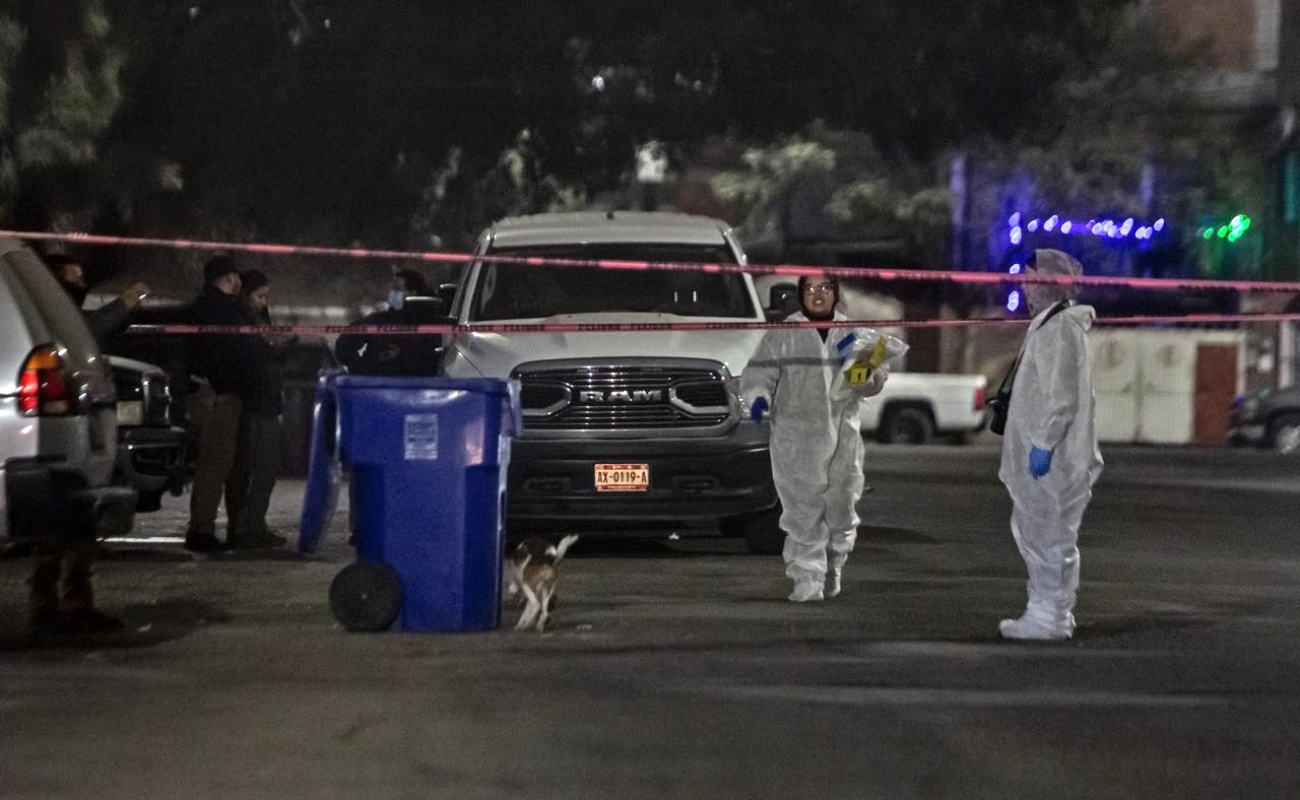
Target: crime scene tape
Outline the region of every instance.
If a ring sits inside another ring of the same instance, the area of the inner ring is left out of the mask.
[[[896,281],[950,282],[960,284],[1045,284],[1123,287],[1148,290],[1216,290],[1246,292],[1300,292],[1300,282],[1237,281],[1201,279],[1094,276],[1051,276],[1039,274],[833,266],[744,264],[565,259],[531,256],[479,255],[464,253],[343,248],[257,243],[246,243],[111,236],[81,233],[58,233],[0,230],[0,236],[41,241],[52,241],[105,246],[152,247],[185,250],[205,250],[280,255],[421,261],[439,263],[466,264],[478,261],[527,265],[628,270],[652,270],[713,273],[747,273],[753,275],[789,275],[828,274],[836,277]]]
[[[320,336],[340,334],[391,335],[505,334],[510,333],[586,333],[759,330],[807,328],[936,328],[991,324],[1029,324],[1030,318],[998,318],[980,317],[957,319],[868,319],[780,322],[737,321],[727,322],[605,323],[508,323],[405,325],[305,325],[227,326],[171,324],[153,325],[131,325],[126,332],[141,335],[211,334],[224,335],[255,334],[271,336],[294,335]],[[1300,321],[1300,313],[1274,314],[1203,314],[1148,316],[1102,317],[1094,318],[1094,325],[1165,325],[1180,324],[1199,325],[1232,323]]]

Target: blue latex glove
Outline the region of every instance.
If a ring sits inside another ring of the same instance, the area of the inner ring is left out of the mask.
[[[1032,476],[1036,479],[1040,478],[1045,475],[1050,471],[1051,465],[1052,451],[1043,449],[1036,447],[1031,447],[1029,455],[1029,470]]]
[[[750,414],[751,419],[756,422],[760,421],[763,415],[769,409],[769,404],[766,397],[759,397],[753,401],[751,405]]]

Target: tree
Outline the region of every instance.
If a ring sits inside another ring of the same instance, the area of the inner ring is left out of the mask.
[[[886,158],[866,133],[833,130],[817,122],[804,133],[785,138],[768,147],[747,149],[742,157],[745,169],[720,172],[711,182],[715,193],[736,207],[749,237],[761,237],[764,230],[773,230],[786,239],[819,238],[828,241],[877,241],[894,251],[894,257],[905,263],[938,266],[944,264],[951,212],[950,194],[937,171],[900,157]]]
[[[1137,260],[1156,262],[1144,269],[1170,270],[1176,274],[1207,269],[1200,234],[1207,221],[1227,220],[1243,210],[1260,217],[1263,210],[1263,162],[1246,148],[1232,118],[1216,114],[1201,105],[1194,86],[1200,60],[1196,52],[1172,46],[1151,18],[1137,13],[1118,23],[1099,62],[1071,70],[1060,82],[1049,116],[1006,142],[984,139],[968,147],[978,165],[972,191],[973,215],[986,225],[983,246],[990,266],[1003,266],[1009,214],[1020,210],[1028,218],[1064,212],[1076,220],[1104,219],[1167,220],[1160,236],[1117,247],[1108,238],[1076,237],[1070,239],[1096,272],[1117,274],[1143,270],[1134,257],[1155,247],[1155,257]]]
[[[122,74],[127,54],[116,37],[102,0],[81,0],[67,3],[21,3],[0,11],[0,217],[12,224],[60,228],[85,228],[101,209],[101,197],[96,179],[102,156],[101,145],[123,100]]]

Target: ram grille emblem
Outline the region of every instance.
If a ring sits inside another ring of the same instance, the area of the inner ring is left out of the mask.
[[[602,404],[619,404],[653,403],[662,402],[664,394],[662,390],[640,390],[628,391],[624,390],[610,391],[587,390],[579,392],[579,401],[583,403]]]

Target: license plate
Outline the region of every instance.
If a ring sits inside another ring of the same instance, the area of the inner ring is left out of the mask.
[[[143,403],[139,401],[119,401],[116,405],[116,410],[117,424],[126,426],[140,426],[143,422]]]
[[[649,489],[649,464],[594,464],[594,479],[595,487],[598,492],[643,492]]]

